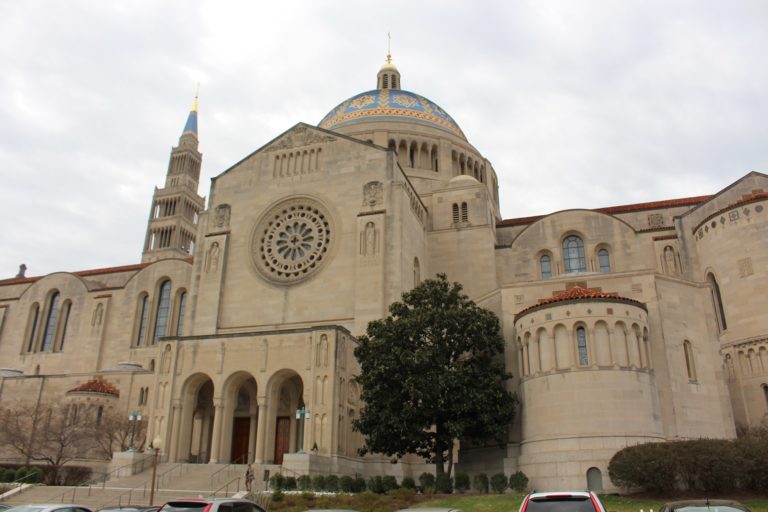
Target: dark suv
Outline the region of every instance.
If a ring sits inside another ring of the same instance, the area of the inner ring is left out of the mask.
[[[160,508],[158,512],[265,512],[265,509],[254,502],[246,499],[226,498],[199,499],[195,498],[179,499],[167,502]]]
[[[598,497],[592,491],[555,491],[553,492],[535,492],[526,496],[521,505],[520,512],[606,512]]]

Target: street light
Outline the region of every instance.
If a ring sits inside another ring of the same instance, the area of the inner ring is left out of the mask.
[[[140,411],[134,411],[129,414],[128,419],[131,422],[132,426],[130,441],[128,451],[133,452],[135,451],[134,444],[135,433],[137,424],[139,422],[143,419]]]
[[[304,453],[303,447],[304,437],[304,422],[310,414],[310,410],[302,406],[296,410],[296,419],[302,422],[299,428],[299,448],[296,453]]]
[[[153,504],[154,497],[156,480],[157,462],[159,453],[162,447],[162,439],[158,436],[152,441],[153,457],[153,468],[150,493],[149,504],[151,507]]]

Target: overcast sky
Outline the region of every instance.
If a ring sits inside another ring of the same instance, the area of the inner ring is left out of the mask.
[[[450,113],[476,148],[491,161],[499,177],[503,218],[536,215],[574,207],[592,208],[714,193],[751,171],[768,172],[768,0],[623,1],[395,1],[382,2],[133,0],[129,1],[4,0],[0,8],[0,278],[13,277],[22,261],[28,265],[27,276],[135,263],[140,259],[153,188],[163,184],[170,148],[176,144],[194,95],[195,83],[200,82],[199,146],[204,155],[200,194],[208,196],[209,179],[298,122],[316,123],[342,100],[375,87],[375,74],[385,59],[387,31],[392,33],[392,55],[401,73],[403,88],[425,95]]]

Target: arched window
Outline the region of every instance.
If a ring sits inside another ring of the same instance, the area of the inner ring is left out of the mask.
[[[160,287],[159,298],[155,318],[155,326],[152,341],[152,345],[156,344],[159,337],[165,335],[167,329],[170,305],[170,300],[171,284],[170,280],[164,280]]]
[[[59,308],[60,294],[56,291],[49,300],[47,316],[45,324],[41,351],[51,351],[53,346],[53,342],[56,332],[59,313]]]
[[[186,304],[186,292],[182,292],[179,296],[178,301],[178,313],[176,327],[176,336],[182,336],[183,324]]]
[[[468,222],[468,206],[466,202],[462,202],[461,207],[461,221],[464,222]]]
[[[29,336],[28,341],[27,352],[32,352],[35,347],[34,347],[36,335],[36,330],[38,321],[39,311],[39,306],[36,302],[32,307],[30,314],[30,323],[28,327]]]
[[[413,282],[414,280],[413,286],[415,287],[419,285],[420,281],[420,263],[418,257],[414,257],[413,278]]]
[[[594,492],[598,492],[603,490],[603,481],[601,471],[595,467],[590,467],[587,472],[587,489]]]
[[[686,339],[683,344],[684,353],[686,365],[687,373],[689,380],[696,380],[696,373],[694,357],[691,343]]]
[[[149,303],[147,295],[143,295],[139,302],[139,307],[140,313],[138,319],[139,320],[136,338],[136,346],[140,347],[144,345],[146,337],[146,331],[148,319],[148,313]]]
[[[540,257],[540,267],[541,275],[542,279],[547,279],[551,278],[551,256],[545,254]]]
[[[727,329],[727,325],[724,307],[719,286],[716,279],[712,273],[707,274],[707,280],[710,285],[713,303],[715,310],[719,328],[722,331]]]
[[[577,342],[579,365],[584,366],[588,365],[589,361],[587,348],[586,329],[583,327],[578,327],[576,330]]]
[[[458,223],[460,218],[459,213],[459,205],[455,203],[452,206],[452,219],[454,223]]]
[[[764,383],[763,385],[762,383],[762,389],[765,400],[766,406],[768,409],[768,384]]]
[[[610,272],[611,270],[610,260],[609,253],[607,249],[603,248],[598,251],[598,259],[600,272],[605,273]]]
[[[61,334],[60,339],[57,350],[62,351],[66,337],[69,318],[71,310],[72,304],[70,301],[66,301],[63,307],[63,316]]]
[[[584,251],[584,247],[582,239],[574,235],[570,235],[563,242],[563,250],[564,268],[566,273],[582,272],[586,272],[586,263]]]

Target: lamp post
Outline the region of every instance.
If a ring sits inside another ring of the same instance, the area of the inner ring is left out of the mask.
[[[159,453],[162,447],[162,439],[158,436],[152,441],[153,457],[153,468],[149,501],[149,505],[152,506],[153,504],[155,490],[157,463]]]
[[[304,453],[303,447],[304,437],[304,423],[306,419],[310,414],[310,410],[303,406],[296,409],[296,419],[300,421],[299,434],[299,447],[296,453]]]
[[[137,423],[141,421],[142,417],[141,413],[138,411],[134,411],[129,414],[128,419],[132,425],[130,441],[128,451],[133,452],[135,451],[134,444],[135,433],[136,429]]]

